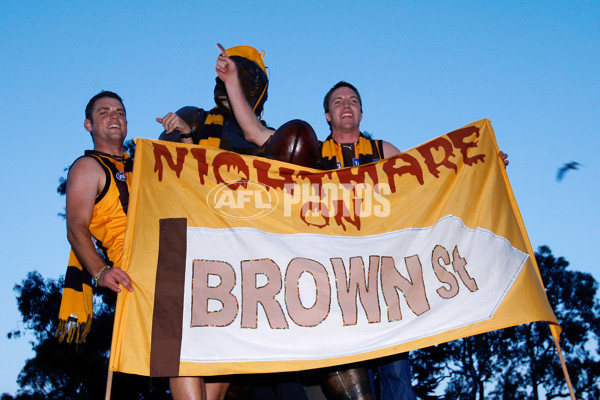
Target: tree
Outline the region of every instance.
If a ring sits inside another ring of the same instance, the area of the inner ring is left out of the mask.
[[[538,399],[564,398],[569,396],[566,384],[553,340],[547,322],[537,322],[466,338],[413,352],[411,358],[414,372],[415,390],[421,399]],[[577,399],[600,399],[600,367],[599,354],[600,332],[599,315],[600,307],[597,296],[598,284],[590,274],[567,270],[569,263],[561,257],[556,259],[547,246],[541,246],[536,253],[536,258],[549,300],[562,327],[561,344]],[[445,388],[441,394],[440,385]]]
[[[97,290],[95,298],[93,327],[85,343],[77,345],[61,343],[54,337],[57,326],[57,319],[62,289],[62,279],[54,280],[46,280],[37,272],[30,272],[23,281],[15,286],[19,311],[22,315],[25,329],[35,337],[32,343],[35,356],[27,361],[18,378],[20,389],[14,397],[4,393],[2,399],[98,399],[104,397],[108,364],[108,357],[113,321],[114,305],[116,297],[113,293],[106,290]],[[115,374],[112,393],[112,399],[170,399],[167,390],[167,383],[165,379],[154,379],[124,374]],[[18,338],[26,332],[14,331],[9,334],[9,338]]]
[[[577,399],[600,399],[600,356],[599,313],[600,307],[597,296],[598,283],[590,274],[577,271],[566,271],[569,264],[563,257],[555,258],[547,246],[541,246],[536,254],[536,258],[546,289],[548,297],[563,331],[561,335],[561,345]],[[537,389],[539,385],[544,389],[546,400],[568,396],[568,392],[560,365],[556,362],[557,356],[547,324],[536,323],[521,327],[515,327],[516,335],[521,339],[528,350],[524,355],[529,367],[529,374],[532,384],[537,383],[532,398],[538,400]]]

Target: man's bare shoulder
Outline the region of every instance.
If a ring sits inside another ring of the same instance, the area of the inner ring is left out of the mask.
[[[81,175],[85,177],[87,174],[91,178],[97,175],[104,174],[103,170],[99,162],[95,158],[91,157],[84,156],[77,159],[71,166],[69,170],[68,177],[70,179],[73,177],[77,177]]]
[[[388,158],[400,153],[401,151],[393,145],[391,143],[384,141],[382,141],[382,146],[384,158]]]
[[[94,198],[100,193],[106,182],[106,173],[96,158],[83,156],[76,160],[72,165],[69,171],[67,179],[67,204],[71,198],[76,198],[82,196],[86,197],[91,196]]]

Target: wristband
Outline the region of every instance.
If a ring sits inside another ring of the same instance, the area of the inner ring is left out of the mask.
[[[101,269],[94,275],[94,279],[95,287],[99,286],[98,285],[98,283],[102,274],[105,270],[113,268],[109,265],[106,265]]]
[[[190,131],[192,132],[186,134],[182,134],[180,135],[181,139],[187,139],[192,137],[193,133],[193,131]]]

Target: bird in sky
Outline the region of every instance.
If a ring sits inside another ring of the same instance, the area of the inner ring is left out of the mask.
[[[556,179],[560,182],[563,178],[566,172],[570,170],[577,170],[580,165],[581,167],[581,164],[577,162],[573,161],[566,163],[560,168],[559,168]]]

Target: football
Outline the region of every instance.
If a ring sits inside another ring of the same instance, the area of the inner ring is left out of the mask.
[[[313,168],[318,168],[320,156],[320,146],[316,135],[311,125],[304,121],[300,120],[291,120],[277,129],[270,139],[267,145],[265,155],[272,157],[278,160],[302,166]]]
[[[190,106],[185,106],[176,111],[176,114],[184,120],[194,132],[199,131],[203,124],[206,117],[206,112],[198,107]]]

